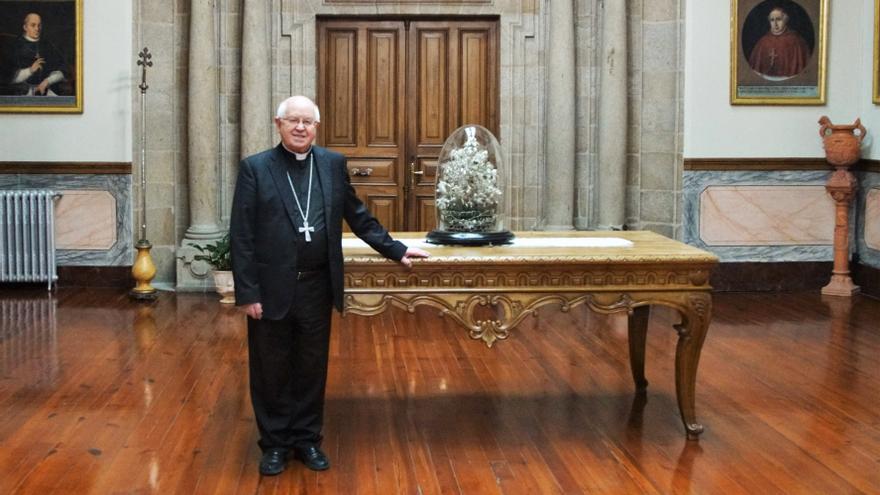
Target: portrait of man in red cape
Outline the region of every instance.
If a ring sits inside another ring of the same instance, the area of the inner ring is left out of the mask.
[[[756,72],[766,77],[793,77],[804,71],[811,55],[811,51],[807,43],[801,35],[789,27],[789,14],[781,7],[776,7],[768,14],[769,31],[758,40],[748,57],[749,66]]]

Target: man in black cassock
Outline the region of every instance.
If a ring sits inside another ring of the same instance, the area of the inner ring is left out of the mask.
[[[41,96],[55,96],[66,93],[59,86],[67,79],[65,59],[58,48],[52,43],[42,38],[42,20],[39,14],[32,12],[25,16],[23,24],[23,33],[14,41],[11,55],[12,69],[11,74],[7,74],[8,79],[7,83],[14,95]]]
[[[233,201],[230,225],[231,250],[236,302],[247,313],[250,384],[251,399],[260,436],[258,444],[264,452],[258,468],[262,475],[276,475],[284,470],[288,456],[299,460],[312,470],[326,470],[331,464],[321,448],[324,398],[327,373],[332,308],[343,310],[343,275],[342,224],[344,219],[354,233],[380,254],[410,267],[413,258],[429,256],[427,252],[394,240],[354,193],[344,155],[313,144],[320,121],[319,109],[308,97],[294,96],[284,101],[277,110],[275,123],[281,141],[276,147],[241,160]]]

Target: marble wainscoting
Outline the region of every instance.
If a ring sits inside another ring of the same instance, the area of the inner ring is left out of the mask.
[[[84,266],[96,267],[105,266],[130,266],[133,261],[133,243],[132,192],[131,175],[123,174],[0,174],[0,188],[9,189],[49,188],[63,194],[56,204],[56,239],[59,274],[61,267]]]
[[[880,298],[880,171],[864,171],[858,173],[860,187],[859,192],[859,218],[857,222],[858,229],[856,247],[859,261],[852,269],[854,282],[861,287],[863,294]]]
[[[824,262],[833,260],[834,203],[823,188],[830,172],[823,170],[790,171],[778,170],[715,171],[711,170],[686,170],[683,177],[683,237],[685,242],[710,251],[719,256],[722,262]]]
[[[880,172],[865,171],[857,174],[859,181],[859,217],[857,222],[857,241],[856,245],[860,263],[880,270]]]

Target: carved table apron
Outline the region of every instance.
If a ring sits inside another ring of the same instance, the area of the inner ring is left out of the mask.
[[[423,245],[424,233],[394,233],[393,237],[411,246],[422,246],[432,254],[428,259],[415,259],[411,270],[380,256],[348,233],[343,242],[345,265],[345,313],[368,316],[380,314],[392,305],[412,312],[418,304],[435,307],[467,329],[471,338],[482,340],[490,348],[496,341],[506,339],[517,324],[544,305],[557,305],[564,311],[582,304],[600,313],[627,312],[630,362],[637,392],[644,392],[648,384],[644,374],[646,336],[650,305],[665,305],[678,311],[683,319],[675,328],[679,336],[675,358],[676,396],[688,439],[696,439],[703,429],[695,414],[695,384],[699,357],[710,321],[712,304],[708,275],[719,259],[710,253],[648,231],[606,232],[517,232],[514,245],[478,247]],[[478,320],[474,313],[477,306],[493,306],[498,319]]]

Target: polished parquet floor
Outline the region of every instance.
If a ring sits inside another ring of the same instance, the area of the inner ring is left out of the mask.
[[[472,494],[615,493],[787,494],[880,493],[880,302],[866,298],[828,299],[815,294],[716,294],[713,319],[703,351],[697,382],[697,414],[707,429],[699,441],[686,441],[674,395],[675,316],[670,310],[656,310],[651,314],[647,354],[648,394],[635,396],[628,366],[625,315],[597,316],[582,307],[567,313],[548,307],[515,329],[510,338],[488,349],[450,321],[423,307],[412,314],[395,310],[381,316],[334,318],[324,446],[334,467],[318,474],[294,462],[279,477],[261,478],[256,470],[259,454],[247,387],[244,315],[217,303],[215,295],[164,293],[155,304],[132,303],[121,291],[64,288],[50,297],[43,290],[0,288],[0,492],[45,494],[190,493]]]

